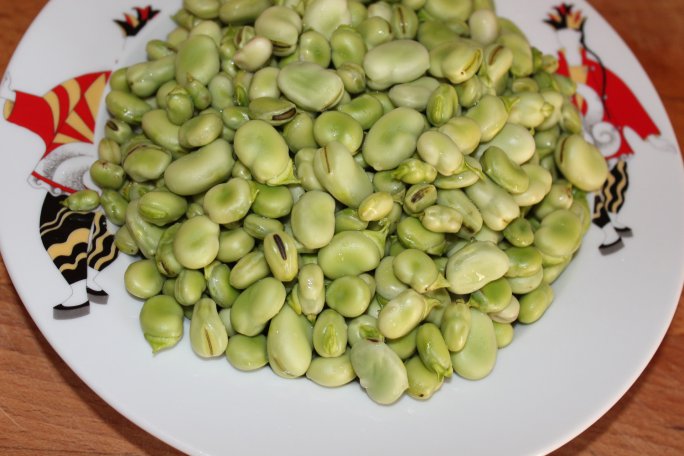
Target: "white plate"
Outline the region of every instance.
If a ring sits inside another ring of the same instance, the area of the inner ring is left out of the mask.
[[[391,407],[377,406],[364,395],[357,383],[335,390],[323,389],[304,379],[285,381],[266,369],[250,374],[238,373],[223,359],[201,361],[192,352],[186,339],[175,349],[153,356],[137,325],[140,303],[127,296],[122,286],[123,255],[97,277],[97,282],[111,294],[107,305],[92,304],[89,316],[67,320],[53,320],[53,307],[68,298],[72,292],[44,249],[39,233],[39,215],[48,191],[30,184],[34,169],[45,175],[60,174],[52,158],[64,156],[54,152],[41,159],[52,142],[54,112],[68,112],[68,104],[33,112],[30,120],[0,121],[3,148],[0,184],[4,196],[0,234],[2,253],[19,295],[43,334],[69,366],[101,397],[141,427],[179,449],[192,454],[263,454],[275,450],[304,454],[408,454],[453,449],[463,454],[536,454],[551,451],[587,428],[619,399],[647,365],[669,326],[683,282],[684,178],[677,142],[663,107],[648,77],[620,38],[588,4],[577,1],[574,10],[584,14],[586,45],[632,90],[662,137],[658,147],[636,134],[625,133],[635,153],[629,157],[629,190],[618,218],[634,231],[621,250],[603,257],[597,247],[604,241],[602,229],[592,226],[577,258],[554,286],[557,298],[541,321],[529,327],[518,327],[514,344],[501,351],[494,373],[478,383],[452,378],[431,401],[421,402],[405,397]],[[144,44],[153,37],[163,37],[172,25],[168,17],[181,2],[155,0],[150,3],[161,11],[135,36],[126,38],[113,19],[136,18],[134,7],[146,5],[132,0],[52,0],[38,16],[13,57],[0,93],[3,97],[31,94],[50,102],[52,88],[70,89],[79,75],[109,70],[142,59]],[[544,52],[555,52],[561,35],[579,35],[575,32],[557,34],[544,20],[556,1],[500,1],[499,13],[514,20]],[[615,90],[615,79],[608,78],[608,107],[628,93]],[[95,148],[86,138],[71,148],[93,156]],[[93,123],[72,120],[68,121],[87,138]],[[645,128],[642,122],[627,121],[624,126],[638,131]],[[101,135],[103,114],[100,108],[94,141]],[[636,112],[634,106],[622,100],[620,112]],[[44,101],[22,95],[21,106]],[[79,100],[73,93],[65,99]]]

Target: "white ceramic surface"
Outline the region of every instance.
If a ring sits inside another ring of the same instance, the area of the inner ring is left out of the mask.
[[[28,178],[47,149],[38,135],[23,127],[0,118],[0,188],[5,196],[0,217],[0,247],[17,292],[43,334],[68,365],[102,398],[145,430],[187,453],[201,455],[286,453],[340,455],[357,454],[407,454],[449,452],[472,455],[525,455],[546,453],[573,438],[606,412],[626,391],[648,363],[665,334],[678,301],[684,275],[684,175],[676,138],[658,95],[637,60],[610,26],[585,2],[577,1],[574,8],[584,13],[587,44],[632,89],[661,133],[663,147],[656,148],[637,137],[629,160],[630,188],[619,218],[633,229],[620,251],[603,257],[598,250],[604,236],[598,226],[592,226],[575,261],[554,285],[556,300],[539,323],[517,328],[515,342],[500,352],[495,371],[483,381],[472,382],[453,377],[432,400],[421,402],[405,397],[391,407],[379,406],[368,399],[357,383],[335,390],[324,389],[304,379],[285,381],[266,369],[250,374],[237,372],[223,359],[204,361],[194,355],[186,338],[175,349],[153,356],[140,331],[138,321],[139,302],[127,296],[121,279],[128,260],[122,255],[95,280],[111,294],[107,305],[93,304],[88,316],[67,320],[53,320],[53,308],[72,293],[47,254],[39,235],[39,214],[47,190],[29,185]],[[170,17],[181,1],[149,0],[160,12],[137,36],[125,38],[114,20],[144,4],[129,0],[52,0],[36,19],[12,58],[0,96],[17,90],[41,97],[63,82],[85,73],[108,70],[143,59],[145,43],[171,30]],[[520,25],[535,46],[551,54],[559,46],[556,32],[543,21],[557,1],[499,1],[498,12]],[[105,115],[101,105],[94,140],[101,136]]]

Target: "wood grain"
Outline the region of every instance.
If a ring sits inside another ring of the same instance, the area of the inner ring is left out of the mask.
[[[12,286],[4,265],[0,258],[0,454],[14,456],[90,454],[96,455],[175,455],[180,453],[134,425],[104,402],[71,371],[45,340],[29,316]],[[625,396],[605,415],[587,430],[551,454],[555,456],[578,455],[684,455],[684,316],[681,297],[679,307],[667,336],[650,364]],[[649,74],[660,94],[679,138],[684,138],[684,85],[681,78],[684,73],[684,3],[680,0],[620,0],[595,0],[591,2],[627,42]],[[10,57],[21,37],[44,4],[45,0],[0,1],[0,73],[4,72]]]

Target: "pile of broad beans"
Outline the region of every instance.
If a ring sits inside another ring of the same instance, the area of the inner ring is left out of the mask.
[[[113,72],[105,103],[111,116],[90,176],[102,190],[99,198],[88,191],[71,196],[66,203],[79,210],[100,205],[117,229],[116,244],[121,251],[140,257],[124,273],[127,292],[143,301],[139,323],[154,352],[173,346],[181,339],[188,318],[191,348],[201,357],[225,356],[232,366],[247,371],[269,366],[277,375],[288,378],[304,376],[323,386],[335,387],[357,380],[375,402],[389,405],[406,393],[420,399],[430,398],[453,373],[474,381],[491,373],[499,350],[511,343],[516,325],[538,321],[553,300],[552,284],[576,253],[591,218],[585,192],[596,191],[607,177],[606,164],[597,149],[582,138],[580,114],[568,99],[576,89],[571,81],[556,74],[557,60],[536,50],[512,22],[496,16],[490,0],[410,0],[378,2],[347,0],[185,0],[174,18],[177,27],[163,40],[151,40],[146,47],[148,60]]]

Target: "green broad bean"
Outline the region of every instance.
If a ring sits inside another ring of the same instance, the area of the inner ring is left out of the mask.
[[[520,306],[518,321],[524,324],[530,324],[535,322],[542,317],[550,305],[554,298],[554,294],[552,289],[547,283],[542,283],[535,289],[519,298]]]
[[[99,202],[103,209],[108,220],[116,225],[121,226],[125,223],[125,217],[128,201],[119,193],[110,189],[103,189],[99,197]]]
[[[195,151],[177,159],[168,165],[164,173],[164,181],[169,190],[179,195],[186,196],[199,194],[219,183],[224,181],[229,177],[235,163],[233,158],[231,145],[226,141],[219,138]]]
[[[514,335],[514,328],[512,324],[508,323],[504,323],[493,321],[494,330],[497,343],[497,348],[501,349],[506,347],[512,342]]]
[[[579,135],[573,134],[560,139],[554,153],[555,162],[561,172],[570,182],[581,190],[589,192],[599,190],[608,177],[608,168],[605,160],[596,147],[588,142]]]
[[[430,68],[430,55],[423,45],[413,40],[399,39],[380,44],[368,50],[363,59],[363,67],[367,77],[369,87],[379,90],[385,89],[393,85],[409,82],[419,78]]]
[[[219,250],[216,259],[225,263],[229,263],[237,261],[250,252],[251,252],[255,245],[255,239],[242,228],[235,228],[225,231],[221,231],[219,235]]]
[[[326,68],[330,65],[332,52],[329,42],[324,35],[314,30],[307,30],[299,36],[299,59],[304,62],[308,62],[316,64],[321,67]]]
[[[140,299],[148,299],[160,293],[163,285],[164,279],[157,269],[154,260],[148,259],[141,259],[130,264],[127,268],[124,275],[124,281],[126,289],[130,294]]]
[[[463,170],[456,172],[450,176],[438,175],[434,182],[435,186],[440,189],[444,189],[448,190],[465,188],[473,184],[479,180],[483,174],[482,171],[482,167],[478,160],[471,156],[465,156]]]
[[[407,360],[415,354],[417,350],[416,340],[417,328],[415,328],[407,334],[395,339],[385,339],[385,343],[403,360]]]
[[[173,295],[180,304],[186,306],[191,306],[197,303],[206,289],[206,280],[202,272],[195,270],[183,269],[178,275],[174,283],[174,293]]]
[[[484,95],[476,105],[467,110],[465,116],[476,122],[480,129],[481,135],[481,141],[488,142],[492,140],[504,127],[508,119],[508,110],[503,100],[493,95]]]
[[[468,23],[470,30],[472,39],[483,45],[487,45],[495,41],[499,35],[500,29],[497,17],[493,10],[487,9],[480,9],[474,8],[474,10],[468,19]]]
[[[412,215],[416,215],[420,213],[428,207],[434,204],[437,200],[437,190],[434,185],[422,183],[420,184],[415,184],[408,188],[404,197],[403,204],[404,211],[408,214]]]
[[[315,263],[303,264],[298,275],[298,281],[290,295],[297,300],[302,313],[307,316],[314,316],[319,314],[323,309],[325,302],[325,286],[323,270]]]
[[[263,241],[264,256],[274,277],[282,282],[288,282],[296,278],[299,268],[299,264],[297,250],[294,239],[288,234],[282,231],[270,233],[266,235]]]
[[[379,331],[377,323],[377,318],[368,314],[364,314],[349,320],[348,319],[347,334],[348,345],[352,347],[361,340],[368,340],[377,342],[381,342],[385,340],[383,335]]]
[[[263,11],[256,20],[254,24],[255,30],[258,35],[268,38],[273,44],[273,54],[279,57],[284,57],[293,53],[297,46],[298,38],[302,30],[302,21],[299,15],[292,9],[285,6],[281,6],[275,5]]]
[[[254,73],[248,92],[248,98],[251,100],[264,97],[275,98],[279,98],[281,95],[277,85],[277,78],[279,73],[279,69],[275,67],[266,67],[261,69],[260,69]]]
[[[179,137],[180,127],[171,121],[168,114],[170,111],[162,109],[157,109],[146,112],[142,117],[141,125],[144,133],[149,138],[157,145],[171,152],[174,157],[178,157],[187,153],[186,149],[180,145]],[[172,102],[176,100],[178,98],[173,98]],[[193,114],[191,109],[190,114]]]
[[[409,248],[398,254],[392,261],[392,265],[394,276],[399,280],[412,288],[419,293],[424,293],[448,286],[448,282],[440,274],[432,258],[420,250]]]
[[[512,194],[519,194],[525,192],[528,188],[530,183],[530,179],[521,166],[511,160],[504,150],[496,146],[490,146],[485,150],[480,159],[483,171],[488,177],[506,191]]]
[[[547,102],[543,96],[539,93],[531,92],[522,92],[512,96],[511,106],[508,118],[508,122],[532,129],[541,126],[548,126],[544,124],[547,120],[554,112],[554,106]]]
[[[348,275],[334,279],[327,287],[325,295],[326,304],[343,316],[349,318],[354,318],[364,313],[368,307],[372,298],[371,291],[365,281],[357,276]]]
[[[184,215],[187,209],[187,200],[179,195],[166,191],[151,191],[139,197],[138,210],[142,218],[149,223],[159,226],[164,226],[174,222]]]
[[[541,269],[531,275],[526,277],[519,277],[507,278],[513,293],[519,295],[523,294],[528,293],[538,287],[543,281],[543,270]]]
[[[141,216],[138,210],[139,200],[132,200],[127,206],[125,218],[125,225],[126,229],[125,234],[122,234],[121,242],[126,240],[123,236],[129,235],[145,258],[154,258],[158,244],[164,230],[157,226],[146,222]],[[130,245],[127,241],[126,244]]]
[[[513,60],[511,68],[511,74],[515,77],[525,77],[531,75],[533,71],[533,57],[531,47],[522,33],[511,33],[504,30],[506,23],[499,18],[499,23],[502,28],[502,31],[497,40],[498,43],[503,45],[513,52]]]
[[[527,190],[521,193],[512,195],[514,201],[521,207],[528,207],[540,203],[551,190],[553,179],[551,173],[542,166],[530,163],[524,163],[521,167],[524,172],[529,176],[529,184]]]
[[[272,320],[281,310],[284,306],[286,295],[286,290],[282,283],[271,277],[266,277],[255,282],[243,291],[239,295],[231,307],[231,323],[236,332],[248,336],[255,336],[261,333],[268,322]]]
[[[435,167],[419,159],[414,158],[410,158],[403,161],[392,171],[390,175],[393,179],[401,181],[407,184],[431,183],[435,181],[438,173]]]
[[[368,51],[380,45],[391,41],[394,36],[389,22],[381,17],[377,16],[372,16],[364,19],[357,27],[357,30],[361,33]]]
[[[405,107],[422,112],[426,110],[428,101],[430,96],[440,85],[439,81],[435,78],[424,76],[413,81],[395,85],[389,90],[388,94],[393,104],[398,107]]]
[[[201,298],[194,306],[189,329],[191,345],[195,353],[199,356],[204,358],[208,358],[220,356],[224,354],[228,343],[228,335],[225,327],[219,316],[216,303],[209,298]]]
[[[542,253],[550,256],[559,257],[564,257],[575,252],[581,241],[582,233],[582,223],[579,217],[572,211],[565,209],[559,209],[545,216],[541,222],[541,226],[536,230],[535,235],[534,246]]]
[[[495,313],[504,309],[510,302],[513,296],[513,291],[508,279],[503,277],[488,283],[481,288],[470,295],[469,305],[485,313]]]
[[[235,334],[229,338],[225,353],[228,361],[232,366],[242,371],[254,371],[259,369],[268,364],[266,335],[260,334],[251,337],[240,334]]]
[[[412,289],[407,289],[386,303],[382,308],[378,316],[378,327],[383,336],[389,339],[397,339],[407,334],[417,327],[419,323],[425,319],[431,310],[438,302],[436,299],[428,298]]]
[[[361,34],[351,26],[344,25],[337,28],[331,35],[330,39],[331,55],[331,59],[334,67],[338,69],[345,64],[350,63],[358,65],[362,65],[366,51],[366,47]]]
[[[432,130],[424,132],[418,139],[417,144],[417,149],[418,153],[423,160],[435,167],[438,172],[444,176],[450,176],[463,170],[464,164],[464,156],[456,144],[446,134]]]
[[[286,186],[269,186],[256,183],[257,194],[250,208],[255,214],[271,218],[281,218],[291,213],[294,202],[292,195]]]
[[[240,25],[248,23],[252,23],[257,19],[259,15],[273,4],[272,0],[230,0],[222,2],[219,11],[219,17],[222,22],[229,25]]]
[[[183,324],[184,316],[182,307],[177,303],[173,297],[162,295],[157,295],[146,300],[141,308],[139,318],[140,324],[144,337],[150,345],[154,353],[164,349],[172,347],[177,344],[182,337],[184,328]]]
[[[394,169],[403,161],[409,158],[415,151],[418,138],[424,129],[425,122],[423,116],[414,110],[407,108],[399,107],[383,115],[370,129],[364,142],[362,151],[365,161],[377,171]]]
[[[165,229],[160,238],[155,255],[155,260],[158,271],[165,277],[176,277],[184,268],[177,260],[173,252],[173,240],[180,226],[179,222]]]
[[[315,190],[307,192],[293,205],[290,220],[292,231],[296,239],[308,249],[319,249],[329,244],[333,237],[335,232],[335,201],[330,195],[324,192]]]
[[[122,225],[117,231],[115,235],[114,242],[115,246],[122,252],[132,256],[138,254],[139,248],[130,231],[126,225]]]
[[[492,320],[485,314],[476,309],[471,308],[470,330],[465,345],[460,351],[452,353],[451,356],[454,372],[464,378],[471,380],[477,380],[486,377],[493,369],[496,362],[498,347],[494,326]]]
[[[357,208],[364,199],[373,192],[373,187],[370,179],[363,169],[355,161],[349,150],[341,143],[334,141],[315,151],[313,162],[314,173],[321,184],[334,198],[349,207]]]
[[[332,142],[338,142],[344,145],[352,154],[356,154],[361,146],[364,137],[362,125],[349,115],[339,111],[328,111],[319,115],[315,120],[313,126],[313,132],[315,140],[319,146],[324,147]]]
[[[230,285],[230,276],[231,270],[227,265],[217,261],[206,267],[204,272],[207,291],[210,297],[215,301],[217,305],[223,308],[230,308],[240,293]]]
[[[291,121],[287,123],[283,129],[283,136],[288,145],[290,150],[296,153],[304,149],[316,149],[318,146],[314,137],[313,129],[314,121],[310,114],[303,112],[298,112]]]
[[[448,136],[456,145],[463,155],[467,155],[476,150],[481,140],[482,134],[479,123],[469,117],[461,116],[455,116],[450,119],[443,125],[438,128],[438,131]]]
[[[378,99],[369,94],[362,94],[346,103],[338,105],[336,109],[341,112],[346,113],[354,119],[361,125],[363,130],[369,130],[384,113],[382,105]]]
[[[344,231],[361,231],[369,227],[369,222],[360,219],[359,215],[357,210],[350,208],[345,208],[335,213],[335,234]]]
[[[219,225],[214,222],[208,217],[204,215],[199,215],[183,222],[177,232],[173,242],[173,252],[180,264],[189,269],[199,269],[205,267],[215,260],[219,247]]]
[[[497,312],[490,313],[489,315],[491,319],[495,322],[502,323],[513,323],[518,317],[520,309],[520,305],[519,301],[516,296],[512,296],[512,297],[508,305],[503,309]]]
[[[450,284],[449,290],[453,293],[463,295],[477,291],[487,284],[504,276],[508,270],[509,264],[508,256],[495,245],[489,242],[475,241],[462,248],[450,256],[446,268],[446,278]]]
[[[530,223],[527,219],[521,217],[514,220],[503,230],[503,234],[506,240],[513,246],[521,248],[531,245],[534,240],[534,232]]]
[[[465,345],[469,334],[471,323],[471,314],[469,306],[463,300],[456,300],[446,305],[440,324],[440,330],[449,351],[454,352],[459,352]]]
[[[446,244],[445,233],[433,232],[425,228],[418,218],[410,216],[400,221],[397,225],[397,234],[402,244],[406,247],[421,250],[431,255],[439,255],[444,251]]]
[[[259,191],[255,184],[251,181],[240,178],[232,178],[226,182],[215,185],[207,191],[203,199],[202,206],[206,215],[214,222],[218,224],[228,224],[243,219],[248,213]]]
[[[416,334],[416,347],[420,358],[424,365],[430,370],[434,372],[441,378],[450,378],[453,372],[452,364],[449,350],[438,326],[430,322],[426,322],[418,326]]]
[[[455,89],[452,85],[442,83],[429,95],[426,106],[426,115],[429,122],[436,127],[440,127],[448,122],[452,118],[460,113],[461,109],[458,100],[458,95]]]
[[[326,309],[317,316],[313,329],[313,346],[317,354],[322,357],[329,358],[335,358],[343,355],[347,347],[347,325],[344,317],[333,309]]]
[[[438,205],[433,205],[428,207],[420,214],[419,218],[422,225],[428,230],[437,233],[458,233],[462,227],[463,217],[459,211],[450,207]]]
[[[156,60],[133,64],[126,69],[126,78],[131,92],[143,100],[155,94],[162,84],[174,79],[175,67],[174,68],[175,56],[176,55],[172,54]]]
[[[511,123],[506,123],[502,129],[487,143],[480,146],[480,149],[494,146],[498,147],[504,151],[510,160],[519,165],[521,165],[529,161],[534,154],[536,146],[535,137],[531,134],[529,130],[519,125]]]
[[[511,278],[520,277],[528,277],[537,273],[542,267],[542,256],[536,248],[529,245],[525,247],[510,247],[503,251],[509,256],[509,269],[505,276]]]
[[[351,382],[356,378],[356,374],[351,363],[350,352],[349,349],[339,356],[331,358],[319,357],[314,358],[306,372],[306,377],[319,385],[327,387],[339,387]]]
[[[255,238],[263,240],[268,234],[275,232],[284,230],[284,225],[278,219],[274,219],[257,215],[257,214],[252,213],[243,218],[243,227],[248,234]]]
[[[430,50],[429,55],[429,73],[433,76],[439,78],[446,78],[453,84],[459,84],[471,78],[479,69],[482,63],[484,54],[480,45],[473,41],[461,38],[456,39],[442,43]]]
[[[404,362],[407,374],[408,383],[407,394],[411,397],[421,400],[426,400],[433,396],[441,387],[444,381],[444,376],[440,376],[432,370],[427,368],[421,360],[419,356],[414,356]]]
[[[267,349],[269,364],[272,370],[278,375],[285,378],[295,378],[305,375],[311,363],[313,356],[312,328],[310,323],[304,316],[296,314],[290,306],[282,306],[279,312],[270,322],[267,337]]]
[[[293,163],[289,155],[289,150],[287,144],[278,131],[271,125],[261,120],[250,120],[239,127],[236,132],[234,142],[235,153],[238,158],[250,171],[255,180],[263,184],[274,185],[296,183],[293,171]]]
[[[280,98],[266,97],[253,98],[249,103],[249,113],[251,119],[262,120],[274,126],[280,126],[290,121],[296,114],[296,108],[294,104],[286,100]]]
[[[112,139],[104,137],[106,138],[102,138],[98,144],[98,159],[104,162],[106,162],[119,165],[121,163],[122,159],[120,147],[118,143]]]
[[[152,109],[152,106],[145,101],[133,94],[119,90],[111,90],[105,98],[105,104],[109,113],[116,119],[130,125],[139,125],[144,114]]]
[[[374,275],[376,283],[376,290],[377,294],[386,300],[391,300],[408,288],[407,284],[395,276],[393,263],[395,257],[391,256],[386,256],[381,261],[375,270]]]
[[[366,391],[369,397],[376,402],[382,404],[390,404],[397,401],[408,387],[408,376],[402,360],[384,343],[363,339],[351,347],[351,362],[354,370],[359,379],[361,385]]]
[[[280,69],[277,81],[280,91],[291,101],[304,110],[321,112],[335,107],[342,99],[344,92],[344,85],[341,79],[334,71],[326,69],[315,63],[307,62],[294,62]]]
[[[100,197],[96,191],[89,189],[84,189],[73,193],[63,200],[61,204],[72,211],[83,212],[88,212],[97,208],[100,203]]]
[[[223,122],[220,115],[212,112],[208,112],[195,117],[191,118],[180,126],[178,132],[178,137],[180,146],[187,149],[202,147],[208,145],[218,138],[221,134],[223,126]]]
[[[255,250],[245,255],[239,259],[232,269],[229,282],[232,287],[239,289],[244,289],[261,279],[266,278],[271,272],[263,252]]]
[[[132,149],[125,157],[123,163],[123,169],[131,180],[138,183],[155,180],[163,176],[166,169],[172,161],[172,157],[169,152],[157,146],[149,145],[141,145]]]
[[[109,139],[120,145],[125,142],[133,136],[133,132],[131,126],[127,122],[114,118],[108,120],[105,124],[104,130],[104,134],[105,138]]]
[[[220,71],[220,59],[218,49],[216,43],[209,37],[205,35],[196,35],[188,37],[179,47],[175,57],[175,78],[179,84],[184,85],[193,80],[197,80],[206,86],[210,81]]]
[[[485,179],[476,182],[464,190],[466,194],[478,208],[483,219],[484,224],[489,228],[495,231],[502,231],[513,220],[520,216],[520,209],[511,195],[505,190],[489,179]]]

